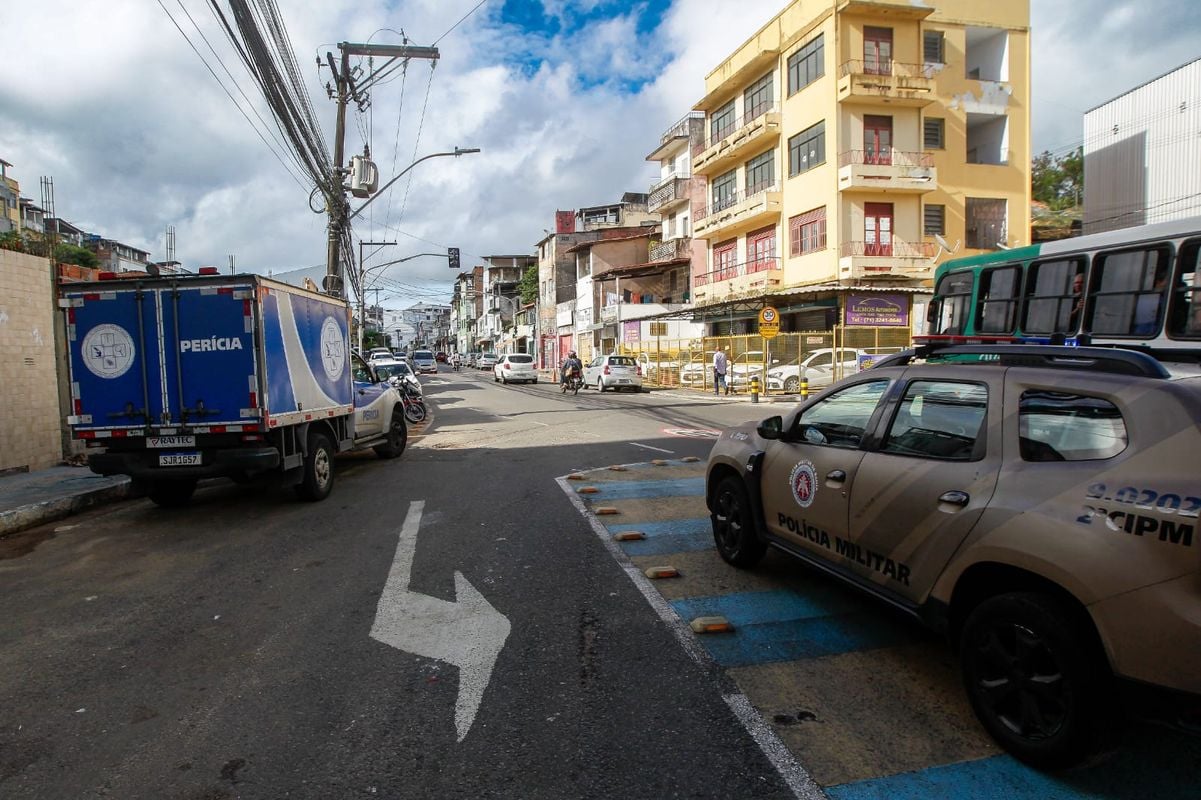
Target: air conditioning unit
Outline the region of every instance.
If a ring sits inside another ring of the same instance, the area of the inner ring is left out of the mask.
[[[360,198],[366,198],[376,191],[378,184],[378,171],[374,162],[363,156],[354,156],[351,161],[350,178],[350,191],[353,196]]]

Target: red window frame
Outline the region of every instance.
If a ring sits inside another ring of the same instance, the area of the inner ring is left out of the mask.
[[[736,276],[736,268],[737,240],[733,240],[714,246],[712,253],[714,282],[728,280]]]
[[[759,271],[773,268],[777,262],[776,237],[775,226],[770,226],[747,234],[747,262],[749,271]]]
[[[892,203],[864,203],[864,256],[892,256],[894,222],[894,208]]]
[[[827,244],[826,206],[790,218],[790,255],[797,256],[825,249]]]

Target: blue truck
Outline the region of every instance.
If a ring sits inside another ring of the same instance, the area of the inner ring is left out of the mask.
[[[188,503],[199,479],[220,476],[243,482],[277,475],[305,500],[323,500],[333,488],[335,453],[372,447],[383,459],[401,456],[408,441],[402,399],[396,390],[349,350],[349,305],[343,300],[253,275],[126,277],[102,275],[102,280],[65,286],[58,301],[66,317],[72,409],[67,419],[73,437],[88,442],[90,468],[101,475],[126,474],[159,506],[178,506]]]

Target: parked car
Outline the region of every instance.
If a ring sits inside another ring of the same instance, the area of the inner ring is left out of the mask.
[[[834,348],[822,348],[811,352],[803,356],[799,363],[773,364],[767,372],[767,389],[794,393],[799,392],[801,378],[807,378],[810,391],[829,386],[834,380],[859,373],[861,360],[870,358],[869,354],[862,350],[851,348],[839,348],[836,365]]]
[[[534,364],[534,359],[532,355],[515,353],[503,355],[493,368],[494,380],[507,384],[511,382],[521,382],[538,383],[538,376]]]
[[[1201,714],[1201,543],[1196,530],[1201,504],[1195,455],[1201,448],[1201,376],[1173,376],[1160,362],[1141,352],[1107,348],[1026,345],[962,345],[902,352],[833,385],[787,413],[725,431],[715,444],[707,465],[706,498],[718,554],[733,567],[751,568],[772,546],[945,633],[959,654],[959,668],[973,711],[992,737],[1014,756],[1041,767],[1079,762],[1109,741],[1125,710],[1196,731]]]
[[[475,368],[478,366],[479,352],[470,352],[467,356],[467,362],[466,362],[469,367]]]
[[[448,354],[445,352],[437,352],[435,355],[435,360],[440,363],[448,363]]]
[[[761,351],[748,351],[731,358],[727,371],[727,380],[731,387],[748,387],[752,376],[758,376],[763,385],[766,379],[766,372],[765,353]]]
[[[699,388],[707,384],[712,385],[712,362],[715,351],[697,351],[692,354],[687,362],[680,369],[680,384],[685,387]]]
[[[491,352],[487,353],[481,353],[477,360],[477,365],[480,370],[490,370],[496,365],[498,358],[496,354]]]
[[[374,364],[376,361],[391,360],[395,357],[388,348],[380,347],[369,349],[367,359],[368,363]]]
[[[632,356],[610,354],[598,356],[584,366],[583,375],[585,386],[595,386],[601,393],[607,389],[627,389],[635,392],[640,391],[642,384],[641,370],[636,360]]]
[[[380,380],[389,380],[393,378],[406,383],[420,393],[422,388],[418,377],[408,363],[400,359],[375,361],[372,365]]]
[[[430,373],[435,374],[438,372],[437,362],[433,352],[428,350],[414,350],[412,356],[412,363],[414,370],[420,374]]]

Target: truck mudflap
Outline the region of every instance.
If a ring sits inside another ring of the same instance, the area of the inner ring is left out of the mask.
[[[88,463],[91,470],[99,475],[128,475],[135,479],[151,480],[172,479],[185,479],[249,475],[274,469],[280,465],[280,452],[273,446],[263,446],[205,450],[187,455],[199,456],[199,464],[180,463],[164,465],[161,458],[177,455],[172,453],[150,450],[137,450],[88,454]]]

